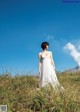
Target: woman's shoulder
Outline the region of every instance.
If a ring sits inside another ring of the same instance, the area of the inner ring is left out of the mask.
[[[37,53],[39,54],[43,53],[41,52]]]
[[[41,55],[42,52],[40,52],[39,51],[38,56],[41,60],[42,55],[41,57],[42,53]]]
[[[41,56],[42,52],[39,52],[38,55]]]
[[[52,51],[47,51],[48,53],[52,53]],[[40,54],[42,54],[42,52],[37,53]]]
[[[53,51],[49,51],[47,52],[51,54],[52,52]]]

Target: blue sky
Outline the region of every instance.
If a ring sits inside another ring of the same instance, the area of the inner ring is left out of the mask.
[[[46,41],[50,42],[49,50],[52,51],[55,64],[56,68],[58,71],[62,71],[66,69],[74,67],[77,65],[76,63],[68,53],[64,51],[63,47],[69,42],[73,43],[77,48],[79,48],[80,38],[80,2],[76,3],[77,2],[62,2],[62,0],[14,0],[15,1],[7,0],[0,0],[0,73],[1,73],[7,70],[15,74],[15,73],[19,73],[23,74],[27,72],[36,73],[38,73],[38,53],[42,51],[40,47],[41,42]]]

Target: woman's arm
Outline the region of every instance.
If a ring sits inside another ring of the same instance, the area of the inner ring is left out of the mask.
[[[39,61],[38,68],[38,72],[40,76],[41,66],[41,56],[42,55],[38,54]]]
[[[52,53],[51,51],[51,63],[53,66],[55,70],[55,66]]]

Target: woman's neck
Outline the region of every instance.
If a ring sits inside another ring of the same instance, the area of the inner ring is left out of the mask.
[[[46,48],[44,51],[43,49],[43,52],[47,52]]]

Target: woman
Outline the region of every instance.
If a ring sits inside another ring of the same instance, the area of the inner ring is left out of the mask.
[[[49,43],[47,42],[42,42],[41,47],[43,50],[41,53],[40,51],[38,55],[39,59],[39,74],[40,80],[39,85],[40,89],[42,87],[48,86],[46,85],[51,84],[54,89],[58,90],[61,89],[59,90],[64,90],[64,89],[60,84],[57,78],[55,70],[55,65],[53,59],[52,53],[53,52],[49,51],[48,50]]]

